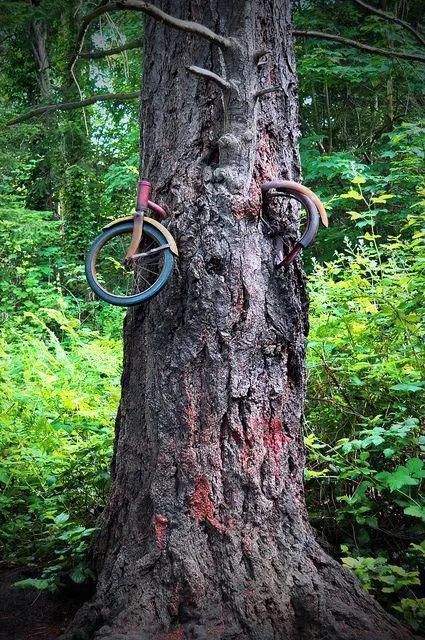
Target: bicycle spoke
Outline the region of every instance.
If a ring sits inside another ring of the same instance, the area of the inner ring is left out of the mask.
[[[156,243],[153,241],[152,241],[146,246],[148,247],[144,247],[143,252],[145,253],[147,252],[154,247]]]
[[[150,256],[146,256],[140,259],[136,259],[128,264],[125,263],[125,256],[131,241],[131,230],[112,237],[103,245],[98,255],[95,268],[98,281],[104,289],[113,295],[125,297],[142,293],[152,287],[159,277],[165,265],[164,250],[155,251]],[[137,251],[145,254],[152,250],[159,249],[163,246],[156,238],[145,233]]]
[[[147,267],[142,266],[141,268],[145,271],[147,271],[147,272],[155,275],[156,276],[158,275],[158,271],[153,271],[149,269],[145,268]]]
[[[151,286],[151,282],[150,284],[149,281],[140,274],[142,273],[137,274],[145,281],[149,288]]]

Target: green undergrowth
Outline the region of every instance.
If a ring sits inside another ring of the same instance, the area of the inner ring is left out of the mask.
[[[313,264],[310,280],[311,318],[306,436],[308,463],[306,487],[311,518],[315,526],[340,554],[343,564],[355,572],[365,588],[374,593],[385,606],[417,631],[425,621],[425,600],[421,597],[425,564],[425,506],[421,490],[425,475],[423,418],[425,382],[424,322],[425,254],[425,191],[418,188],[412,191],[407,202],[394,186],[386,192],[370,190],[370,181],[363,175],[353,174],[345,192],[335,197],[335,204],[345,203],[352,224],[351,235],[357,230],[357,240],[347,238],[329,261]],[[396,234],[385,224],[393,213],[399,223]]]
[[[88,544],[108,488],[113,426],[118,402],[121,359],[120,312],[85,300],[88,296],[80,266],[67,265],[66,254],[61,251],[61,223],[48,212],[28,211],[19,206],[2,207],[2,224],[0,234],[1,271],[0,336],[0,540],[3,561],[44,566],[42,578],[22,584],[53,590],[66,579],[83,583],[90,574],[85,562]]]

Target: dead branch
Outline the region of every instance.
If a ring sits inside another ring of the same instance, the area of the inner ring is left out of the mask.
[[[254,100],[255,100],[265,95],[275,92],[281,92],[284,90],[283,87],[279,86],[272,86],[270,87],[264,88],[259,90],[255,92],[253,96]]]
[[[267,56],[265,55],[271,54],[271,50],[269,49],[262,48],[255,51],[254,51],[253,55],[253,59],[255,63],[258,63],[262,57]]]
[[[89,59],[99,59],[115,55],[124,51],[130,50],[138,48],[142,48],[143,44],[143,40],[139,38],[136,38],[120,46],[108,49],[95,51],[89,51],[81,52],[79,55],[80,58]]]
[[[44,115],[51,112],[58,111],[65,111],[72,110],[88,106],[95,103],[105,101],[111,101],[122,102],[140,97],[141,93],[139,90],[135,92],[127,93],[116,93],[100,94],[89,97],[81,101],[53,104],[41,105],[35,108],[30,111],[4,123],[7,126],[11,126],[28,120],[34,117]]]
[[[222,48],[227,48],[233,45],[232,40],[218,34],[201,24],[196,22],[180,19],[170,15],[148,2],[141,0],[120,0],[113,2],[108,2],[98,7],[84,17],[79,30],[76,41],[76,48],[69,65],[71,75],[81,51],[88,28],[93,21],[105,13],[118,10],[129,10],[140,11],[169,26],[178,29],[204,37]]]
[[[211,80],[218,84],[222,90],[228,91],[231,87],[231,84],[226,80],[212,71],[199,67],[192,65],[185,68],[190,72],[197,76],[206,78],[207,80]]]
[[[368,4],[362,0],[354,0],[355,3],[370,13],[377,15],[385,20],[393,22],[401,26],[411,32],[414,37],[419,41],[422,46],[425,46],[425,39],[411,24],[404,20],[394,15],[388,13],[380,9]]]
[[[233,41],[230,39],[215,33],[211,30],[203,25],[197,22],[180,19],[170,15],[150,3],[139,0],[124,0],[123,4],[125,9],[129,9],[141,11],[161,22],[171,27],[195,34],[205,38],[223,48],[228,48],[233,46]]]
[[[309,37],[334,41],[351,46],[360,50],[386,57],[407,59],[425,63],[425,55],[403,52],[375,47],[350,39],[334,34],[309,30],[293,30],[292,32],[294,36]]]

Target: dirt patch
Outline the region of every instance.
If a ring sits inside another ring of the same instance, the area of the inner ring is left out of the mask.
[[[13,585],[19,580],[37,577],[38,572],[35,568],[21,567],[17,568],[5,567],[0,567],[0,640],[55,640],[67,626],[76,611],[88,595],[86,589],[72,590],[67,589],[57,594],[42,592],[32,589],[19,589]]]

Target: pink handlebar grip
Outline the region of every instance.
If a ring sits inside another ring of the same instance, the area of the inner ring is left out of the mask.
[[[137,190],[136,211],[142,211],[147,210],[148,206],[148,202],[151,191],[151,184],[149,180],[139,180],[138,183]]]

